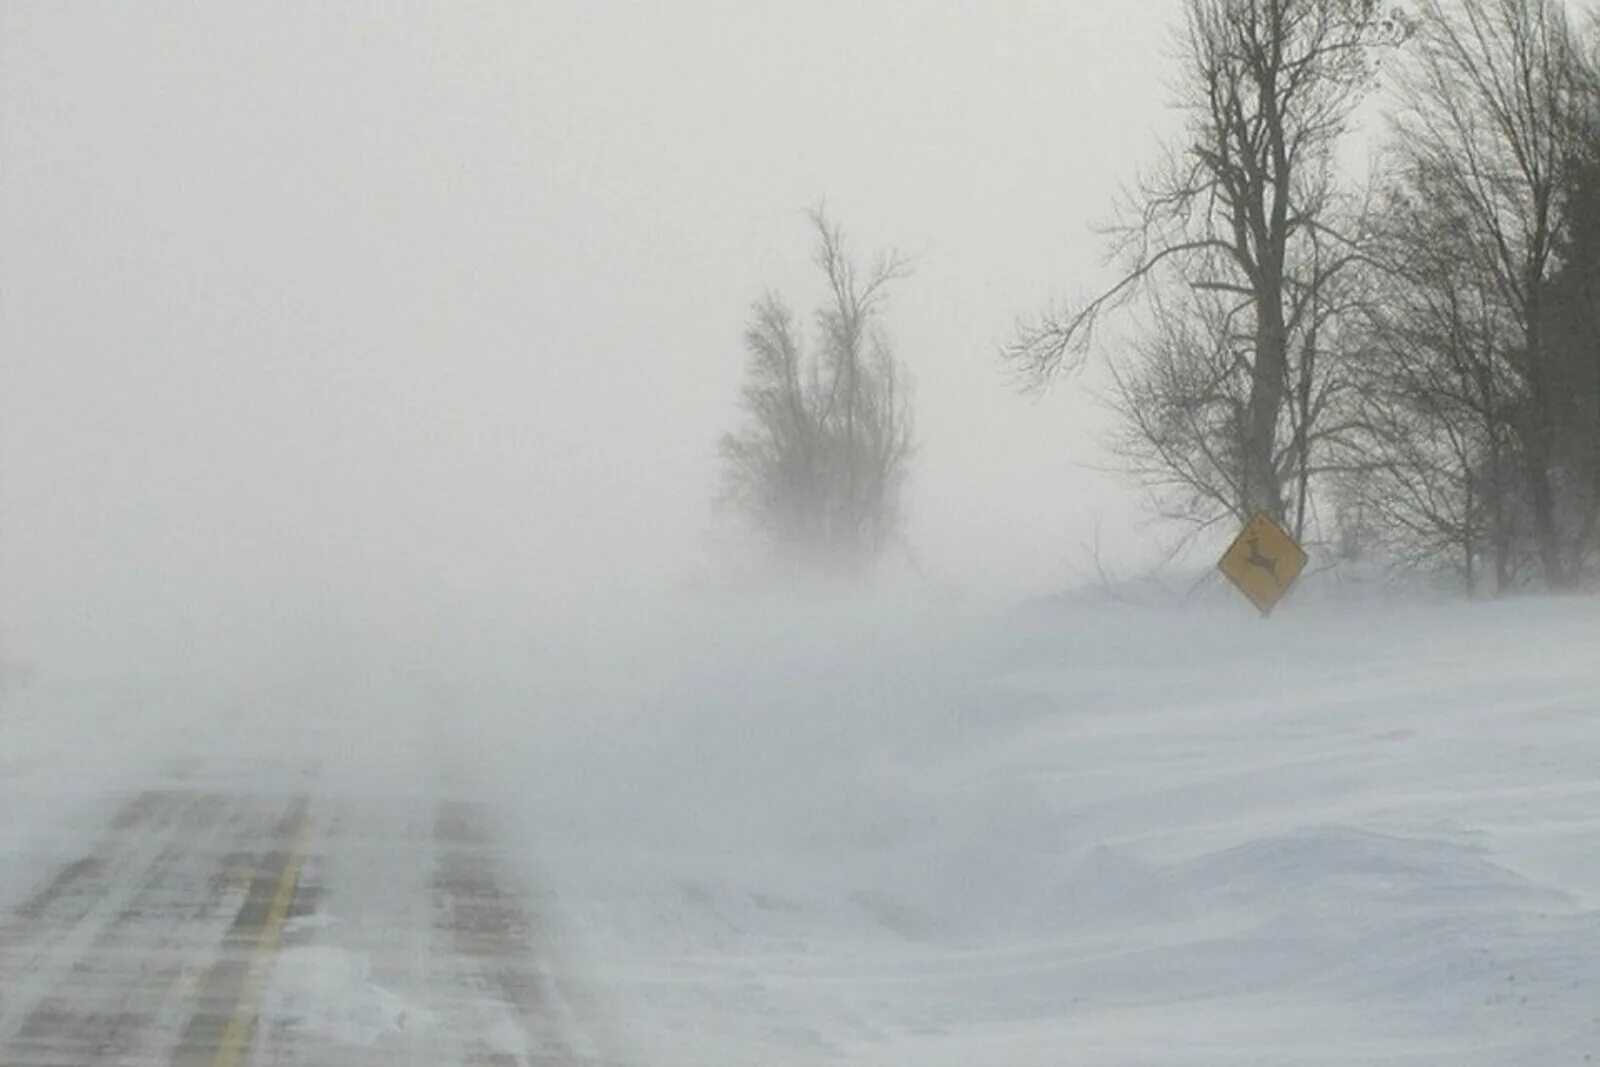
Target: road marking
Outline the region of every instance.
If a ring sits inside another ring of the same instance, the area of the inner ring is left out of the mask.
[[[223,1033],[212,1062],[212,1067],[239,1067],[247,1050],[258,1017],[262,983],[268,966],[276,952],[288,914],[296,892],[310,837],[311,821],[303,809],[298,828],[284,864],[275,894],[264,920],[235,1008]]]

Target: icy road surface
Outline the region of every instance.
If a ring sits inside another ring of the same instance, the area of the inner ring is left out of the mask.
[[[58,869],[0,923],[0,1064],[70,1067],[89,1064],[172,1064],[178,1067],[234,1067],[245,1064],[589,1064],[602,1062],[549,969],[527,894],[508,879],[490,813],[480,804],[427,798],[315,795],[315,772],[307,772],[304,792],[252,793],[175,782],[107,799],[109,817],[90,848]]]
[[[1314,585],[1267,624],[1225,595],[1160,608],[1082,598],[993,611],[699,602],[519,633],[500,623],[444,641],[338,646],[316,665],[209,662],[206,671],[73,675],[42,657],[39,681],[0,704],[0,1064],[227,1064],[1038,1065],[1577,1065],[1600,1062],[1600,603],[1581,598],[1473,604],[1316,597]]]

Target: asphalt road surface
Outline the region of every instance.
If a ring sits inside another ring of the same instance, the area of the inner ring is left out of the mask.
[[[175,784],[107,800],[105,826],[84,854],[68,859],[24,902],[0,918],[0,1063],[8,1067],[81,1067],[92,1064],[240,1067],[247,1065],[555,1065],[616,1063],[600,1041],[597,1013],[562,975],[542,939],[538,894],[516,880],[520,865],[502,842],[492,808],[457,800],[321,795],[314,791],[234,792]]]

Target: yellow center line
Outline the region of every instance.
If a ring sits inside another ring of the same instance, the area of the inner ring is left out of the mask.
[[[257,1019],[262,984],[268,966],[277,949],[291,904],[296,892],[310,837],[311,821],[307,815],[302,820],[284,865],[276,891],[263,923],[234,1011],[222,1035],[211,1067],[239,1067],[248,1048],[252,1032]]]

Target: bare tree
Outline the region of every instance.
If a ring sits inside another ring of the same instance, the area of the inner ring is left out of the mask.
[[[746,381],[741,400],[748,419],[742,431],[724,436],[721,446],[725,472],[723,496],[778,545],[791,552],[808,551],[822,541],[827,492],[821,407],[825,396],[815,368],[806,365],[792,315],[776,294],[769,294],[755,305],[744,336],[747,359]]]
[[[1536,551],[1547,583],[1557,589],[1577,580],[1578,550],[1569,531],[1589,522],[1572,513],[1574,501],[1562,495],[1558,437],[1558,381],[1553,373],[1547,304],[1569,208],[1568,179],[1584,145],[1584,120],[1592,101],[1592,81],[1560,0],[1420,0],[1416,22],[1418,57],[1404,83],[1404,106],[1396,118],[1396,144],[1411,184],[1425,187],[1433,208],[1451,221],[1450,249],[1487,274],[1487,293],[1498,309],[1492,357],[1510,371],[1515,392],[1503,413],[1516,440]]]
[[[723,501],[737,510],[785,563],[854,575],[869,568],[898,535],[901,523],[900,497],[913,445],[908,381],[883,328],[882,314],[890,285],[910,275],[910,263],[896,252],[879,256],[864,270],[851,258],[842,230],[819,209],[810,216],[816,235],[815,263],[825,278],[827,298],[814,317],[821,342],[815,354],[807,355],[791,312],[774,293],[755,305],[745,336],[748,378],[742,394],[745,425],[722,439]]]
[[[1502,345],[1507,317],[1496,295],[1493,276],[1463,243],[1462,224],[1435,189],[1436,176],[1425,168],[1410,168],[1390,176],[1382,203],[1382,231],[1369,247],[1372,261],[1381,266],[1382,297],[1365,300],[1359,308],[1360,353],[1350,361],[1356,385],[1346,397],[1354,430],[1340,441],[1340,493],[1344,506],[1356,506],[1383,545],[1402,561],[1421,564],[1448,559],[1472,592],[1483,584],[1485,559],[1492,563],[1493,589],[1508,588],[1517,563],[1516,440],[1509,427],[1517,385]]]
[[[1318,359],[1332,330],[1330,283],[1360,258],[1360,234],[1340,224],[1344,204],[1335,177],[1334,152],[1371,73],[1371,49],[1376,41],[1400,34],[1401,23],[1371,0],[1187,0],[1180,103],[1189,118],[1186,141],[1165,151],[1165,164],[1138,188],[1112,246],[1124,269],[1117,283],[1085,303],[1023,323],[1002,355],[1034,386],[1081,363],[1101,314],[1142,295],[1173,287],[1208,294],[1207,300],[1171,299],[1157,312],[1157,331],[1134,349],[1135,367],[1121,375],[1120,396],[1146,460],[1214,505],[1241,514],[1262,511],[1282,517],[1290,505],[1285,486],[1309,477],[1316,419],[1326,408]],[[1191,413],[1151,411],[1149,405],[1191,402],[1191,386],[1216,405],[1185,432]],[[1200,315],[1174,337],[1171,313]],[[1304,522],[1306,493],[1295,492],[1296,523]],[[1292,461],[1283,463],[1282,436],[1292,437]],[[1164,351],[1165,342],[1178,342],[1190,351]],[[1211,365],[1209,385],[1200,364]]]

